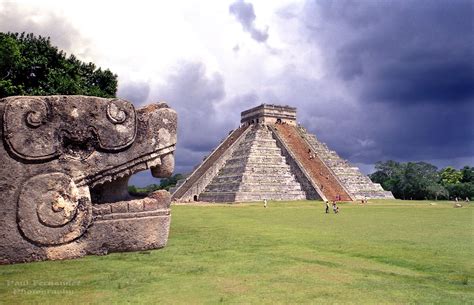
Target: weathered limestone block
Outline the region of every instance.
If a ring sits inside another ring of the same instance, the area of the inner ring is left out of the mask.
[[[131,198],[127,189],[129,176],[137,172],[149,169],[155,177],[165,177],[171,175],[174,165],[173,153],[175,149],[177,118],[176,112],[163,103],[155,104],[136,110],[132,104],[124,100],[81,96],[20,96],[0,99],[0,134],[2,141],[0,148],[0,264],[42,260],[74,258],[89,254],[104,254],[114,251],[129,251],[159,248],[167,244],[170,221],[170,195],[166,192],[156,192],[145,198]]]

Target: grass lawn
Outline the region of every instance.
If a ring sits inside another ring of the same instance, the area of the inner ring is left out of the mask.
[[[280,202],[269,202],[269,208],[264,209],[261,203],[231,205],[193,206],[175,205],[172,209],[172,226],[168,245],[165,249],[133,253],[117,253],[104,256],[91,256],[74,260],[0,266],[0,304],[29,303],[43,304],[108,303],[145,303],[186,304],[245,303],[262,304],[282,303],[295,304],[300,303],[405,304],[409,303],[474,304],[474,276],[473,207],[453,209],[452,203],[442,202],[430,206],[429,201],[393,201],[371,201],[366,207],[353,203],[341,204],[341,214],[324,214],[323,203],[314,201]]]

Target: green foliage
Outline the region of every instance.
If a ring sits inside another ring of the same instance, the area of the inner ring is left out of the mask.
[[[162,178],[159,185],[155,184],[151,184],[145,187],[139,188],[141,187],[137,187],[134,185],[130,185],[128,188],[129,193],[133,195],[146,195],[157,190],[159,190],[163,189],[168,191],[171,187],[175,186],[178,180],[183,179],[183,175],[178,173],[169,178]]]
[[[176,174],[169,178],[167,178],[161,179],[160,184],[160,188],[163,189],[169,190],[170,187],[176,186],[176,185],[179,179],[180,180],[184,178],[185,177],[181,174]]]
[[[377,171],[370,176],[372,180],[377,183],[380,183],[385,190],[389,190],[393,193],[398,193],[402,191],[398,189],[400,185],[400,180],[402,176],[403,166],[399,163],[395,161],[390,160],[385,162],[380,161],[375,163],[375,168]]]
[[[145,187],[138,187],[134,185],[132,185],[128,186],[128,190],[131,195],[142,196],[148,195],[150,193],[160,189],[160,186],[156,184],[151,184]]]
[[[54,95],[58,94],[98,96],[103,97],[114,97],[117,89],[117,76],[110,71],[98,68],[92,63],[84,63],[80,61],[73,55],[67,57],[65,53],[50,43],[50,39],[40,36],[36,37],[34,34],[0,33],[0,98],[15,95]]]
[[[370,178],[375,182],[381,184],[384,189],[391,191],[396,198],[405,199],[420,199],[431,198],[435,199],[446,194],[445,189],[438,183],[439,179],[439,175],[435,166],[425,162],[416,162],[400,163],[391,160],[384,162],[377,162],[375,166],[376,172],[370,175]]]
[[[474,167],[466,166],[461,169],[462,177],[461,182],[465,183],[469,183],[470,182],[474,183]]]
[[[474,200],[474,182],[467,182],[465,183],[447,184],[446,188],[448,191],[451,198],[457,197],[462,200],[466,199],[464,198],[469,198],[470,200]]]
[[[438,183],[431,183],[427,185],[426,190],[427,195],[424,197],[438,200],[439,198],[444,199],[448,199],[449,197],[449,190],[445,188],[445,187]]]
[[[452,167],[447,167],[438,172],[435,166],[425,162],[417,162],[399,163],[395,161],[387,161],[385,162],[377,162],[375,166],[376,172],[370,175],[372,181],[381,184],[384,189],[392,192],[395,198],[404,199],[445,199],[457,197],[462,199],[467,198],[474,198],[474,167],[465,166],[460,172]]]
[[[128,186],[128,191],[129,193],[134,194],[138,193],[138,191],[135,185],[132,185]]]
[[[1,266],[0,271],[0,304],[218,304],[318,304],[471,304],[474,297],[474,278],[472,231],[472,207],[454,209],[451,202],[439,202],[435,205],[420,201],[401,202],[397,200],[377,201],[369,200],[368,205],[340,204],[340,214],[324,214],[323,202],[311,201],[287,202],[270,202],[265,210],[261,202],[256,204],[172,205],[172,216],[169,242],[164,249],[138,252],[114,253],[104,256],[90,256],[74,260],[41,262]]]
[[[449,166],[440,171],[441,178],[441,182],[444,184],[442,185],[455,184],[460,183],[463,177],[463,173],[462,172],[457,170],[452,167]]]
[[[433,188],[434,185],[436,188],[439,180],[439,175],[437,171],[437,167],[428,163],[424,162],[408,162],[405,166],[404,174],[402,178],[402,185],[401,187],[404,200],[405,199],[415,199],[419,200],[422,199],[433,198],[432,194],[428,191]]]

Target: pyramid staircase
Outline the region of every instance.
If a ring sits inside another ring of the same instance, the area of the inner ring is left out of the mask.
[[[307,199],[306,193],[302,189],[295,177],[276,143],[271,131],[266,125],[253,125],[251,129],[235,150],[224,166],[200,195],[198,200],[212,202],[229,202],[256,201],[265,199],[270,200],[292,200]]]
[[[272,126],[274,131],[283,141],[293,153],[300,164],[304,167],[313,183],[316,184],[319,190],[327,200],[335,200],[352,201],[353,199],[348,191],[347,191],[334,174],[311,148],[302,136],[301,137],[296,126],[285,124],[277,124]]]
[[[300,135],[308,144],[311,150],[315,152],[318,157],[322,160],[331,171],[346,190],[350,193],[352,198],[356,200],[367,198],[378,199],[394,199],[392,193],[384,190],[380,184],[372,182],[368,176],[362,174],[359,169],[340,157],[336,152],[329,149],[327,145],[317,140],[317,139],[314,135],[310,134],[303,128],[299,126],[298,131]]]

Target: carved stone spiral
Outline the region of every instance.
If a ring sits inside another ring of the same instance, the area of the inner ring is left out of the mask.
[[[107,118],[114,124],[120,124],[124,123],[127,118],[127,113],[122,109],[120,107],[114,100],[107,105]]]
[[[44,100],[34,97],[15,98],[6,105],[4,117],[4,133],[6,136],[6,141],[10,148],[12,153],[23,159],[32,160],[47,160],[56,156],[59,154],[54,132],[54,126],[51,126],[51,109],[49,104]]]
[[[27,113],[26,118],[26,122],[28,126],[32,128],[36,128],[42,125],[46,116],[47,107],[43,107],[46,109],[40,109],[43,111],[31,111]]]
[[[18,202],[18,211],[17,216],[18,226],[26,238],[35,243],[48,246],[62,244],[70,242],[76,239],[84,234],[91,222],[92,218],[92,207],[90,199],[90,195],[87,187],[82,188],[78,188],[70,177],[63,173],[56,172],[56,173],[43,174],[35,176],[26,181],[21,190]]]

